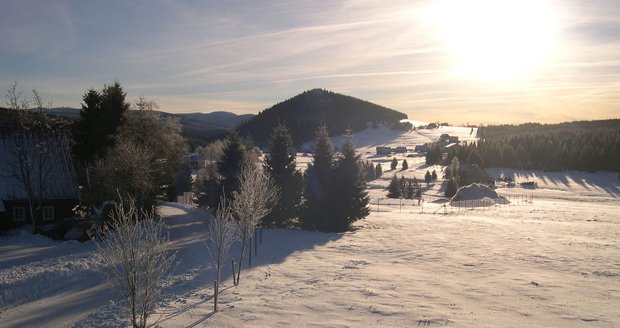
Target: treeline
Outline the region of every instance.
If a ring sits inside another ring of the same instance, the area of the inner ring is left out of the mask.
[[[575,170],[596,171],[603,170],[620,171],[620,120],[584,121],[548,125],[531,123],[518,125],[507,125],[480,127],[477,133],[481,140],[475,145],[481,156],[483,165],[487,167],[505,167],[525,169],[562,170]]]
[[[345,231],[351,228],[352,223],[367,216],[369,198],[366,191],[366,179],[371,179],[382,173],[381,166],[374,167],[362,162],[354,147],[350,132],[342,147],[340,156],[335,155],[326,126],[321,126],[316,130],[313,160],[304,174],[297,170],[292,138],[287,127],[280,123],[272,132],[269,141],[269,147],[263,163],[264,172],[272,179],[280,195],[271,212],[261,220],[260,225],[266,227],[290,227],[295,226],[310,230],[331,231]],[[257,165],[258,157],[251,142],[232,132],[223,143],[219,142],[206,148],[221,148],[221,152],[214,149],[213,156],[214,160],[205,168],[200,171],[194,187],[199,206],[216,210],[222,196],[232,200],[239,186],[239,174],[246,165]]]

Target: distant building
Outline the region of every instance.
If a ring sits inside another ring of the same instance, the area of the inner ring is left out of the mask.
[[[399,146],[395,148],[392,149],[397,153],[405,153],[407,152],[407,148],[403,146]]]
[[[425,145],[416,145],[414,149],[415,152],[421,153],[428,152],[429,148],[428,144],[423,144]]]
[[[190,164],[193,170],[197,170],[204,167],[205,165],[205,158],[203,154],[199,153],[193,153],[189,155],[189,158]]]
[[[377,148],[376,146],[376,151],[377,155],[386,155],[391,154],[392,150],[392,148],[390,147],[382,146],[378,146]]]
[[[54,221],[61,218],[73,216],[73,208],[79,203],[80,195],[79,187],[69,149],[67,138],[60,136],[43,135],[32,131],[27,134],[19,131],[1,131],[0,136],[0,229],[8,229],[31,223],[31,217],[28,204],[29,198],[23,181],[20,177],[19,170],[25,167],[30,169],[30,178],[33,195],[42,195],[42,207],[37,225]],[[33,163],[28,166],[20,164],[19,157],[23,156],[30,159],[36,159],[41,153],[37,147],[45,139],[45,145],[49,150],[45,159],[37,162],[42,163],[44,170],[39,170]],[[40,172],[46,174],[45,183],[41,189],[37,182],[41,176]]]

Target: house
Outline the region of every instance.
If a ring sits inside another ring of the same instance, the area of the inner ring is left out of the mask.
[[[35,195],[36,201],[41,200],[40,207],[35,208],[38,217],[37,226],[63,218],[73,216],[72,210],[79,203],[80,195],[79,188],[66,136],[62,133],[54,132],[43,133],[33,130],[3,129],[0,133],[0,230],[9,229],[32,223],[29,208],[29,199],[26,186],[31,188],[31,195]]]
[[[477,183],[484,184],[490,186],[494,186],[494,179],[482,168],[475,164],[461,164],[459,173],[461,185],[468,185],[473,183]]]
[[[428,144],[424,144],[422,145],[416,145],[414,149],[415,152],[422,153],[428,152],[429,148],[429,146]]]
[[[377,148],[376,146],[376,151],[377,155],[387,155],[391,153],[392,152],[392,148],[390,147],[382,146],[378,146]]]
[[[403,146],[399,146],[392,149],[397,153],[405,153],[407,152],[407,148]]]

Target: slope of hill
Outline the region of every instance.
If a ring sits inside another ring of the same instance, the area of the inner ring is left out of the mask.
[[[272,130],[279,122],[283,122],[288,126],[296,145],[300,145],[304,142],[312,139],[317,128],[322,123],[326,124],[331,135],[340,135],[348,128],[358,131],[367,128],[369,122],[397,122],[408,117],[407,115],[397,111],[359,99],[321,89],[312,89],[271,107],[263,111],[247,122],[239,127],[240,134],[244,136],[250,136],[254,142],[260,145],[265,145]]]

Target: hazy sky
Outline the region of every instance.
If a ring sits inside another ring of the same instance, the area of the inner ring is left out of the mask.
[[[547,122],[620,117],[620,0],[502,1],[498,0],[382,1],[35,1],[4,1],[0,15],[0,86],[4,93],[15,80],[24,91],[35,88],[56,106],[79,107],[83,93],[90,87],[98,89],[116,79],[122,83],[132,101],[141,94],[158,102],[162,110],[170,112],[188,112],[224,110],[239,113],[254,113],[309,89],[322,88],[364,99],[407,113],[411,119],[460,123],[520,122],[533,121]]]

